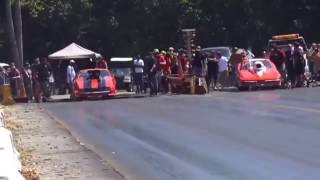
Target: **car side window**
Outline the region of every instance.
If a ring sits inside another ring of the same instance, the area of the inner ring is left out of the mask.
[[[263,61],[264,66],[268,68],[271,68],[271,64],[267,61]]]
[[[243,69],[250,69],[251,63],[247,62],[245,63],[243,63],[242,68]]]

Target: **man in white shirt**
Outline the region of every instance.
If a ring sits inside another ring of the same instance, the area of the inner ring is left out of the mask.
[[[217,52],[218,66],[219,71],[218,80],[221,87],[222,90],[226,85],[228,78],[228,59],[226,57],[222,56],[221,52]]]
[[[141,93],[144,87],[143,86],[143,80],[144,66],[144,62],[141,58],[139,54],[137,57],[138,58],[134,60],[134,75],[135,83],[137,87],[136,91],[137,93]]]
[[[74,67],[75,63],[75,61],[74,60],[70,60],[70,63],[67,68],[67,83],[69,88],[69,92],[71,95],[73,88],[73,80],[74,80],[76,75]]]

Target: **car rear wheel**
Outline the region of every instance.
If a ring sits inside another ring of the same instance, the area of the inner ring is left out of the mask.
[[[70,100],[73,101],[80,101],[83,100],[79,97],[73,96],[75,95],[70,95]]]

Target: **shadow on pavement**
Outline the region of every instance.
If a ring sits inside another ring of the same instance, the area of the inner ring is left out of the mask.
[[[123,99],[127,99],[140,98],[149,97],[146,95],[140,95],[130,94],[126,95],[122,94],[114,97],[104,98],[105,99],[99,98],[88,98],[81,100],[77,101],[73,101],[68,97],[70,96],[57,96],[44,103],[52,103],[69,102],[73,102],[90,101],[101,101],[106,100]]]

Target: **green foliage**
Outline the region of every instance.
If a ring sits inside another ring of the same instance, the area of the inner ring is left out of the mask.
[[[197,42],[203,46],[226,45],[233,46],[252,47],[259,50],[265,46],[269,37],[275,34],[300,32],[309,40],[320,40],[320,36],[316,33],[320,30],[318,23],[320,5],[320,1],[308,0],[272,0],[266,1],[246,0],[122,0],[23,0],[23,9],[25,54],[30,58],[41,55],[46,55],[74,41],[102,53],[107,56],[126,56],[138,53],[145,53],[154,48],[162,49],[172,45],[181,46],[182,41],[180,30],[184,28],[197,28]]]

